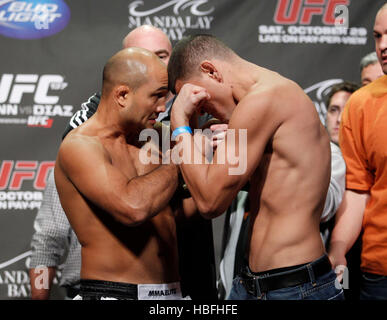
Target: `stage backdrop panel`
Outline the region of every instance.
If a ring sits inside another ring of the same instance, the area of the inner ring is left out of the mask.
[[[323,122],[326,109],[324,101],[331,85],[343,79],[359,82],[359,62],[361,57],[374,50],[372,27],[377,9],[386,1],[380,0],[248,0],[243,1],[225,0],[173,0],[169,1],[147,0],[138,1],[124,0],[107,1],[85,0],[10,0],[0,2],[0,215],[0,299],[28,299],[30,295],[28,272],[31,239],[34,219],[42,200],[47,175],[52,170],[63,130],[70,117],[91,94],[100,90],[103,66],[107,59],[121,48],[121,40],[131,30],[143,24],[151,24],[164,30],[174,44],[185,35],[200,33],[209,33],[217,36],[243,57],[263,67],[269,68],[295,81],[311,96]],[[223,217],[214,220],[215,250],[219,253]],[[63,293],[56,284],[52,298],[62,298]]]

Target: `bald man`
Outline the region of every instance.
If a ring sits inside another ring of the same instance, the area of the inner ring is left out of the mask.
[[[183,296],[187,295],[194,299],[216,299],[215,261],[211,221],[195,217],[195,219],[178,221],[177,229],[179,256],[180,272]],[[156,54],[165,64],[168,64],[172,48],[169,40],[165,33],[160,29],[149,25],[143,25],[129,32],[122,42],[124,48],[129,47],[141,47],[149,50]],[[76,112],[71,119],[65,130],[62,138],[66,137],[69,132],[83,123],[95,113],[100,102],[101,93],[96,93],[88,99],[88,101],[82,104],[82,109]],[[168,124],[173,97],[169,92],[166,98],[166,110],[160,113],[157,120]],[[199,124],[205,124],[209,118],[208,115],[199,118]],[[34,292],[44,292],[44,297],[48,298],[47,290],[41,289]],[[33,283],[36,276],[33,269],[31,273],[31,283]],[[55,221],[49,225],[56,226]],[[160,122],[156,122],[156,126],[159,126]]]
[[[80,253],[80,245],[74,233],[69,226],[67,219],[60,205],[56,189],[53,175],[50,175],[47,182],[46,193],[44,196],[42,209],[38,211],[34,224],[35,231],[31,241],[31,266],[30,273],[31,293],[32,299],[49,299],[53,280],[56,272],[56,268],[60,265],[63,267],[60,279],[60,286],[65,288],[67,297],[72,298],[79,292],[79,276],[81,260]],[[123,47],[141,47],[149,50],[153,52],[167,65],[172,48],[171,43],[165,33],[161,30],[152,26],[144,25],[132,30],[123,40]],[[97,109],[101,96],[99,92],[89,98],[88,101],[82,104],[82,108],[73,115],[64,131],[63,138],[72,130],[80,125],[93,115]],[[49,274],[48,285],[44,287],[40,286],[37,280],[40,275],[39,270],[39,266],[46,266]],[[62,264],[63,257],[68,250],[65,262]],[[166,111],[159,116],[165,118]]]
[[[216,299],[215,261],[211,221],[195,217],[194,221],[179,221],[177,228],[180,270],[183,295],[188,295],[193,299]],[[172,47],[171,43],[166,34],[160,29],[150,25],[142,25],[129,32],[122,42],[123,48],[136,47],[143,48],[153,52],[167,65],[168,65]],[[83,123],[95,113],[98,107],[101,95],[100,93],[96,93],[88,99],[86,103],[82,104],[82,109],[76,112],[71,119],[65,130],[63,137],[65,137],[70,131]],[[160,112],[157,119],[156,126],[159,126],[161,122],[169,125],[171,107],[174,100],[174,97],[169,91],[166,98],[166,107],[164,112]],[[196,126],[202,126],[208,124],[211,117],[206,114],[194,121]]]
[[[143,25],[136,28],[130,32],[128,34],[123,40],[122,45],[123,49],[124,48],[134,47],[132,46],[148,49],[154,53],[167,65],[172,51],[172,47],[171,43],[169,39],[166,35],[161,29],[154,27],[150,25]]]
[[[106,63],[103,75],[103,84],[101,100],[97,111],[88,121],[68,134],[60,146],[55,167],[55,180],[62,206],[82,246],[81,286],[79,298],[86,300],[93,299],[182,299],[179,280],[175,217],[169,203],[177,188],[178,170],[174,164],[165,165],[143,164],[140,160],[139,155],[142,144],[139,140],[139,134],[143,129],[152,128],[159,113],[165,110],[165,102],[168,91],[166,65],[154,54],[144,49],[130,48],[119,52]]]
[[[148,25],[143,25],[134,29],[126,35],[122,42],[122,48],[137,47],[146,49],[153,52],[155,54],[167,65],[172,51],[172,46],[170,41],[166,34],[161,29]],[[101,93],[97,92],[89,98],[87,102],[82,104],[82,108],[73,115],[63,134],[63,138],[72,130],[84,122],[90,117],[92,116],[97,109],[101,97]],[[169,92],[167,98],[167,107],[166,111],[160,114],[160,118],[164,118],[168,116],[168,111],[170,108],[172,103],[171,98],[173,97]]]

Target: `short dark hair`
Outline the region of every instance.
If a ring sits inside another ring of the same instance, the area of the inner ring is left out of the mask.
[[[232,49],[231,49],[221,41],[212,35],[206,34],[199,34],[195,35],[191,35],[180,40],[174,47],[168,65],[168,86],[170,91],[175,94],[175,85],[177,80],[181,79],[183,80],[194,73],[199,70],[199,65],[202,60],[213,58],[226,59],[235,54]]]
[[[327,108],[328,108],[332,98],[334,94],[340,91],[344,91],[352,94],[354,92],[360,88],[361,87],[357,84],[349,81],[343,81],[343,82],[336,84],[331,87],[331,90],[328,95],[326,104]]]

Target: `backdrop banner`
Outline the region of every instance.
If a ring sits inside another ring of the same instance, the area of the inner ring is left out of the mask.
[[[184,36],[199,33],[208,33],[217,36],[244,58],[263,67],[271,69],[298,83],[313,100],[322,121],[326,112],[325,99],[330,87],[343,79],[360,83],[359,61],[364,55],[374,50],[373,34],[372,30],[376,11],[386,2],[382,0],[194,0],[116,0],[112,1],[92,0],[1,0],[0,5],[0,233],[0,299],[30,299],[30,289],[28,272],[33,222],[42,200],[47,177],[53,167],[63,131],[71,116],[89,96],[100,90],[103,67],[108,58],[121,49],[122,40],[129,31],[143,24],[151,24],[164,30],[174,44]],[[220,245],[216,239],[221,239],[222,227],[220,223],[213,228],[216,253]],[[63,291],[59,289],[57,277],[52,298],[63,298]]]

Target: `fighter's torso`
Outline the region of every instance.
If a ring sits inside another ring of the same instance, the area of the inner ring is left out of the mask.
[[[119,222],[109,213],[93,205],[69,182],[67,188],[72,204],[65,210],[82,246],[82,263],[81,278],[88,279],[95,279],[133,283],[163,283],[178,281],[178,263],[175,220],[173,213],[169,206],[163,209],[158,215],[138,226],[127,226]],[[108,155],[112,165],[118,169],[130,180],[148,173],[157,168],[158,164],[144,164],[139,157],[140,147],[130,145],[114,139],[106,139],[99,137],[93,137],[96,143],[101,144]]]
[[[250,212],[251,216],[250,231],[249,261],[251,269],[256,272],[309,262],[321,256],[324,250],[319,233],[319,219],[324,203],[330,175],[330,154],[329,141],[315,111],[308,108],[314,108],[313,104],[306,99],[302,98],[292,104],[292,95],[287,101],[275,104],[284,108],[280,111],[289,113],[286,119],[278,128],[266,146],[264,153],[258,166],[250,179]],[[305,105],[300,105],[300,101]]]

